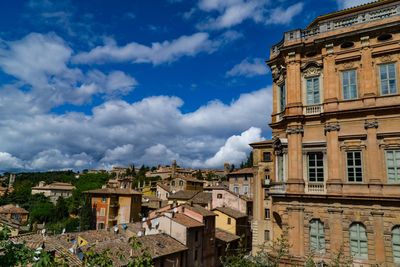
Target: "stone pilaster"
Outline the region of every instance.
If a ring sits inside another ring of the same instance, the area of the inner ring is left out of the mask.
[[[385,251],[384,232],[384,228],[383,217],[384,213],[380,211],[372,211],[371,214],[373,218],[373,222],[374,230],[373,228],[374,238],[374,242],[375,252],[376,262],[379,266],[383,266],[382,264],[386,262],[385,259]]]
[[[302,125],[290,125],[286,130],[288,141],[288,178],[286,183],[288,188],[286,189],[290,193],[303,193],[304,191],[303,169],[302,148],[302,135],[304,130]]]
[[[380,184],[383,184],[382,177],[383,172],[381,159],[379,151],[379,147],[377,139],[377,129],[379,125],[378,121],[375,119],[366,119],[364,125],[364,127],[367,133],[366,162],[369,163],[365,166],[366,168],[365,181],[372,184],[376,184],[376,186],[370,187],[374,194],[381,194],[381,189]]]
[[[326,137],[327,143],[327,156],[328,168],[327,191],[329,193],[341,193],[343,180],[342,182],[341,176],[339,172],[340,168],[339,164],[340,152],[338,137],[338,133],[340,130],[340,124],[336,121],[332,121],[334,122],[329,122],[325,124],[324,129]]]
[[[289,249],[290,253],[288,254],[295,256],[299,256],[301,257],[305,255],[304,240],[304,207],[299,207],[294,206],[287,208],[288,216],[288,220],[287,224],[288,228],[288,239],[290,243],[291,247]]]
[[[330,253],[333,254],[337,253],[340,249],[343,244],[343,233],[342,220],[342,216],[343,210],[339,208],[328,208],[329,218],[330,242]]]

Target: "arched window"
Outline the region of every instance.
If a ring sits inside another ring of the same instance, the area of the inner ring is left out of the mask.
[[[179,182],[179,186],[183,186],[183,181],[181,179]]]
[[[310,249],[311,251],[320,252],[325,250],[325,243],[324,230],[323,223],[319,220],[315,219],[310,221]]]
[[[398,226],[393,227],[392,232],[392,246],[394,261],[396,263],[400,263],[400,226],[396,225]]]
[[[368,257],[368,244],[366,230],[364,225],[360,223],[353,223],[350,227],[349,231],[350,233],[350,245],[352,256],[357,259],[367,259]]]

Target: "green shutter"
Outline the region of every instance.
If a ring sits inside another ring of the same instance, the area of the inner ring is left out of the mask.
[[[362,224],[358,223],[354,223],[356,224],[352,224],[349,230],[350,234],[350,244],[351,252],[352,256],[356,258],[367,259],[368,257],[368,242],[366,233],[365,228]]]
[[[396,226],[392,231],[392,244],[393,252],[394,262],[399,263],[400,263],[400,227],[398,226]]]

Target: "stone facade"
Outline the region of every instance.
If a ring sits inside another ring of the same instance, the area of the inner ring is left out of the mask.
[[[400,98],[399,91],[400,63],[400,25],[400,1],[387,0],[372,3],[317,17],[306,29],[286,32],[283,41],[272,48],[268,64],[271,68],[273,79],[273,110],[271,124],[272,132],[273,168],[270,182],[263,193],[265,199],[255,198],[262,205],[254,204],[258,214],[269,205],[271,209],[269,230],[274,240],[283,232],[291,244],[290,253],[299,263],[313,251],[316,261],[328,261],[342,246],[346,256],[352,256],[355,265],[379,265],[392,266],[400,261],[400,227],[399,206],[397,200],[400,190]],[[258,178],[257,183],[262,183],[264,175],[263,168],[255,158]],[[260,153],[263,148],[257,147],[254,152]]]

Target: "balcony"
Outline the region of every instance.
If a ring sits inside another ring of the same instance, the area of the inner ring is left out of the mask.
[[[323,112],[323,105],[321,104],[317,104],[319,105],[313,105],[305,106],[303,109],[303,114],[306,115],[314,115],[319,114]]]
[[[311,194],[326,194],[326,187],[325,183],[308,183],[306,186],[306,193]]]
[[[286,185],[283,183],[272,183],[268,189],[268,193],[271,194],[282,194],[286,192]]]

